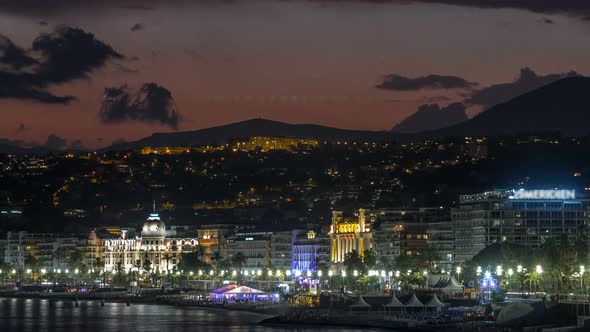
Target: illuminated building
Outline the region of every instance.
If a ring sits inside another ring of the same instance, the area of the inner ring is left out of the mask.
[[[342,211],[333,211],[331,228],[329,233],[331,244],[331,261],[335,263],[339,263],[343,262],[346,254],[355,250],[358,252],[361,257],[363,256],[365,251],[372,248],[372,234],[366,222],[365,209],[360,209],[358,215],[358,219],[344,219]]]
[[[329,240],[324,233],[318,232],[311,230],[294,230],[292,233],[292,265],[291,267],[292,271],[310,271],[314,272],[318,270],[318,263],[323,262],[329,262],[330,249]]]
[[[271,242],[270,263],[274,268],[283,270],[291,268],[292,262],[292,231],[284,231],[280,232],[274,232],[271,236]]]
[[[165,223],[160,219],[159,214],[151,214],[142,227],[141,237],[129,238],[125,229],[121,231],[120,237],[112,239],[103,239],[101,243],[103,255],[104,269],[108,271],[115,271],[118,269],[125,271],[137,270],[140,265],[142,269],[147,270],[149,264],[149,270],[159,271],[162,272],[175,270],[176,266],[179,262],[181,253],[189,253],[194,251],[198,244],[197,238],[175,238],[167,236]]]
[[[54,233],[31,233],[22,231],[20,232],[7,232],[6,242],[4,240],[4,254],[2,258],[5,263],[10,264],[17,269],[23,269],[26,264],[26,258],[28,255],[33,256],[38,259],[40,268],[53,269],[60,268],[60,262],[54,254],[60,248],[67,248],[71,250],[75,250],[78,243],[78,238],[74,235],[66,235]]]
[[[228,239],[227,252],[228,257],[234,257],[237,253],[241,253],[245,259],[242,268],[261,268],[270,266],[271,256],[271,240],[272,232],[249,232],[247,233],[237,233],[232,237]]]
[[[317,147],[319,143],[317,140],[301,138],[281,137],[252,137],[245,141],[236,142],[231,149],[235,152],[240,151],[248,152],[256,150],[260,150],[262,152],[267,152],[273,150],[279,150],[294,151],[294,150],[306,147]]]
[[[198,232],[197,230],[199,245],[204,248],[204,261],[207,263],[217,263],[214,259],[217,252],[221,257],[225,258],[227,247],[226,247],[228,235],[234,231],[235,225],[219,224],[215,225],[202,225]]]
[[[588,236],[579,230],[589,226],[590,220],[590,200],[577,199],[575,191],[571,190],[497,190],[473,195],[461,195],[460,200],[460,206],[451,210],[451,215],[454,234],[454,247],[455,261],[463,262],[470,259],[485,247],[497,243],[508,242],[532,248],[538,248],[547,240],[551,239],[559,243],[563,241],[574,243],[579,240],[588,243]]]
[[[436,236],[431,240],[430,233],[430,229],[437,229],[445,222],[450,223],[450,215],[449,210],[441,207],[434,208],[385,209],[369,211],[365,213],[372,219],[373,243],[373,248],[377,255],[379,260],[385,260],[391,262],[401,255],[417,255],[422,250],[429,247],[441,250],[443,242],[441,238]],[[452,240],[451,247],[446,249],[452,250]]]

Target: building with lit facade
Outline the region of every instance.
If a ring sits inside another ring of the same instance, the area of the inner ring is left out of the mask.
[[[579,238],[584,233],[579,231],[590,224],[590,200],[577,198],[574,190],[524,190],[499,190],[469,195],[461,195],[460,200],[460,206],[452,209],[451,214],[454,243],[454,261],[463,262],[470,259],[487,246],[497,243],[508,242],[532,248],[538,248],[549,239],[556,241],[560,243],[564,241],[574,243],[579,240],[587,242],[589,238]]]
[[[221,257],[225,258],[227,254],[227,240],[235,231],[235,225],[221,224],[211,224],[209,225],[202,225],[200,229],[197,230],[199,245],[203,247],[204,253],[203,258],[206,263],[217,263],[214,258],[218,253]]]
[[[443,249],[443,238],[438,236],[438,233],[430,234],[430,229],[439,229],[441,224],[450,223],[450,214],[449,210],[441,207],[425,208],[389,209],[371,210],[369,214],[373,220],[373,247],[380,261],[393,262],[399,255],[418,255],[420,251],[429,247],[439,250]],[[451,246],[450,250],[452,250],[452,241]]]
[[[245,232],[241,233],[237,233],[228,239],[227,246],[227,258],[235,257],[237,253],[241,253],[245,259],[242,267],[247,268],[262,268],[270,266],[271,258],[271,240],[272,232]]]
[[[330,241],[326,234],[312,230],[294,230],[292,233],[292,253],[291,270],[296,274],[296,271],[309,271],[316,272],[319,268],[318,263],[330,263]]]
[[[128,232],[124,229],[118,238],[100,239],[101,247],[97,250],[102,253],[102,258],[105,270],[112,271],[120,269],[124,271],[130,271],[134,269],[139,269],[138,266],[142,266],[143,269],[147,269],[149,264],[149,270],[164,272],[176,270],[176,265],[179,263],[181,254],[193,252],[198,245],[198,238],[178,238],[168,236],[165,223],[161,220],[158,214],[151,214],[143,226],[139,237],[128,237]]]
[[[357,218],[344,218],[342,211],[333,211],[331,227],[329,232],[331,251],[331,260],[334,264],[343,262],[346,255],[354,250],[356,250],[362,258],[364,252],[372,248],[372,235],[370,227],[367,223],[365,210],[360,208]]]
[[[78,237],[75,235],[68,235],[52,233],[31,233],[22,231],[20,232],[8,232],[5,242],[3,240],[4,248],[2,258],[4,262],[11,265],[16,269],[23,269],[27,263],[27,256],[35,257],[38,261],[38,267],[49,270],[60,268],[61,263],[54,253],[60,248],[67,248],[73,251],[78,247]]]

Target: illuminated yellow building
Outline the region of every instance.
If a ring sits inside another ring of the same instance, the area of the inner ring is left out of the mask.
[[[343,217],[343,211],[333,211],[332,222],[329,235],[330,235],[331,247],[331,258],[332,262],[337,263],[343,262],[346,254],[354,250],[360,253],[361,258],[365,251],[372,248],[372,235],[369,228],[366,223],[366,216],[364,208],[359,210],[358,220],[348,220]]]
[[[246,141],[236,142],[232,150],[235,151],[251,151],[259,149],[263,152],[274,150],[281,150],[292,151],[298,148],[307,146],[310,147],[317,147],[319,143],[317,140],[300,138],[280,137],[264,137],[252,137]]]

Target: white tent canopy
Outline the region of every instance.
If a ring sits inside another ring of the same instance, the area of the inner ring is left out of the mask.
[[[359,296],[359,297],[358,301],[354,304],[350,305],[349,308],[370,308],[371,306],[364,300],[362,296]]]
[[[464,286],[459,283],[452,275],[440,274],[436,275],[430,275],[428,280],[429,288],[433,288],[448,293],[463,292]]]
[[[433,307],[440,308],[445,306],[445,304],[439,300],[436,294],[435,293],[425,305],[428,307]]]
[[[413,294],[411,298],[406,302],[405,306],[408,307],[424,307],[424,304],[417,298],[415,294]]]
[[[403,307],[404,305],[396,296],[394,293],[390,301],[384,306],[390,308]]]

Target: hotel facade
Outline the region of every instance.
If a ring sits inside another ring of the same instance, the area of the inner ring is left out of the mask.
[[[590,200],[577,198],[574,190],[497,190],[481,193],[461,196],[459,206],[451,210],[451,214],[454,246],[454,261],[463,262],[470,259],[487,246],[498,243],[507,242],[531,248],[538,248],[549,239],[558,243],[582,241],[588,243],[588,232],[584,230],[590,225]]]
[[[369,226],[366,221],[366,211],[360,208],[357,219],[345,219],[342,211],[333,211],[331,227],[329,233],[331,245],[331,263],[342,263],[346,255],[354,250],[363,258],[364,252],[372,248],[372,234]]]

